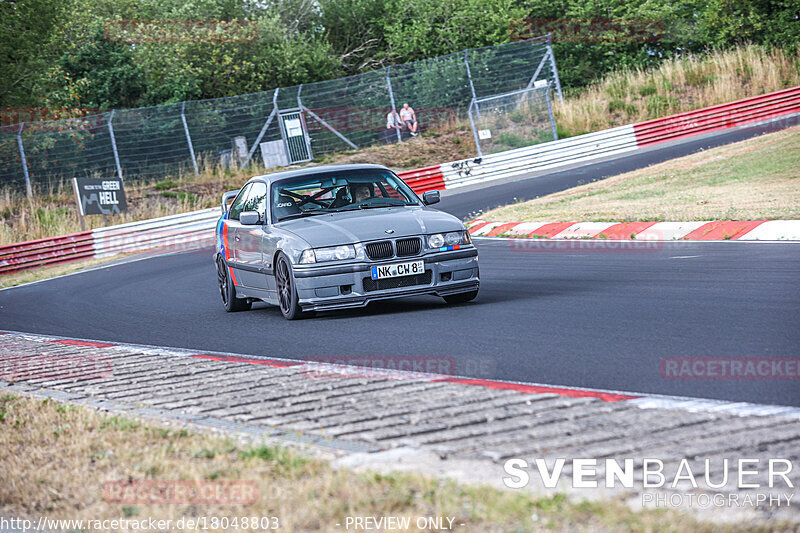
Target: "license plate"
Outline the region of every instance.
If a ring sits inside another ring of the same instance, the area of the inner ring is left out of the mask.
[[[377,266],[371,266],[371,276],[373,280],[388,278],[422,274],[424,273],[424,261],[420,260],[417,261]]]

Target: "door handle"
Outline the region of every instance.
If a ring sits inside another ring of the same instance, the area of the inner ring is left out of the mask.
[[[234,235],[234,239],[237,243],[238,242],[241,240],[238,232],[237,231]]]

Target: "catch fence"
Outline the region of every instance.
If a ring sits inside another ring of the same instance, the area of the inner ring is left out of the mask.
[[[466,51],[331,80],[218,99],[190,101],[144,108],[119,110],[58,121],[23,122],[0,127],[0,185],[31,191],[43,185],[57,184],[76,176],[119,176],[128,181],[154,178],[177,172],[199,172],[198,163],[245,166],[254,160],[270,159],[276,149],[288,157],[277,164],[306,160],[332,152],[400,141],[403,134],[386,128],[388,112],[408,103],[415,109],[422,131],[465,119],[471,104],[477,98],[523,90],[546,81],[560,98],[561,91],[549,36]],[[287,113],[299,112],[301,132],[287,121]]]

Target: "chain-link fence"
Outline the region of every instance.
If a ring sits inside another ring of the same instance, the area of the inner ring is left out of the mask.
[[[482,156],[558,139],[550,101],[550,84],[544,82],[543,84],[504,94],[474,99],[469,109],[469,116],[479,156]]]
[[[127,180],[152,179],[170,172],[198,172],[198,158],[214,165],[231,161],[232,140],[238,136],[246,138],[247,156],[232,159],[242,165],[261,157],[261,143],[287,142],[284,114],[289,111],[301,111],[303,125],[312,156],[400,140],[400,134],[386,128],[387,114],[407,102],[414,108],[422,131],[467,118],[467,112],[474,98],[525,89],[542,79],[552,84],[560,98],[560,86],[548,35],[535,39],[476,49],[369,72],[349,77],[238,96],[116,111],[66,120],[15,124],[0,128],[0,184],[17,188],[58,183],[76,176],[97,175],[119,175]]]

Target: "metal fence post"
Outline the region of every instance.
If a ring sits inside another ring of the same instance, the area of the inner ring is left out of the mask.
[[[469,83],[471,90],[471,92],[473,99],[477,98],[472,77],[471,76],[471,70],[468,61],[468,57],[469,49],[466,49],[464,55],[464,61],[465,65]]]
[[[468,109],[468,115],[473,133],[474,138],[478,157],[483,157],[482,151],[480,146],[479,137],[473,118],[472,114],[472,110],[473,106],[476,106],[476,101],[477,100],[473,99]]]
[[[191,158],[196,176],[199,176],[199,172],[196,158],[185,115],[185,107],[186,101],[182,102],[181,117],[188,146]]]
[[[244,168],[248,165],[261,141],[268,129],[273,119],[278,112],[277,98],[279,92],[279,88],[276,88],[273,95],[273,109],[262,127],[249,152],[247,157],[241,166]]]
[[[22,139],[22,134],[23,128],[25,123],[23,121],[20,125],[17,136],[18,144],[26,187],[26,193],[29,199],[32,199],[32,188],[25,154]]]
[[[115,111],[116,110],[112,110],[108,122],[108,127],[110,135],[113,152],[118,176],[121,181],[124,181],[117,148],[113,126],[113,119]]]
[[[559,78],[555,60],[551,44],[552,42],[552,33],[547,33],[547,48],[553,73],[554,80],[560,103],[564,104],[563,103],[563,97]]]
[[[551,53],[548,49],[543,56],[535,72],[530,79],[527,88],[529,89],[533,87],[545,63],[549,60],[552,66],[553,62],[551,58]]]
[[[395,123],[396,109],[395,98],[394,100],[393,90],[390,79],[390,72],[391,66],[388,66],[386,70],[386,78],[389,96],[390,97],[391,107],[393,115],[392,120],[393,124]],[[402,141],[400,130],[396,126],[395,129],[398,143]]]
[[[301,113],[301,118],[303,112],[307,113],[318,122],[355,150],[359,150],[359,147],[345,136],[311,110],[302,105],[301,94],[303,84],[300,84],[297,96],[297,103]],[[311,155],[310,135],[306,135],[308,151]]]
[[[297,99],[298,108],[300,109],[300,116],[304,130],[304,137],[306,140],[306,144],[309,156],[310,158],[312,153],[310,144],[311,140],[305,124],[305,120],[302,114],[304,110],[307,111],[302,104],[301,99],[301,95],[303,84],[301,83],[298,88]],[[342,138],[343,136],[329,126],[327,127]],[[320,120],[318,117],[309,111],[310,114]],[[323,124],[327,126],[324,122]],[[357,147],[354,149],[358,149]]]
[[[549,84],[545,92],[545,97],[550,121],[553,135],[553,140],[558,140],[558,137],[556,125],[552,109],[550,97],[550,89],[553,84]]]

